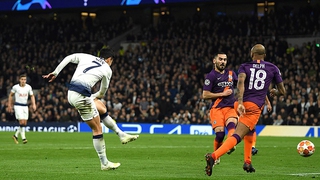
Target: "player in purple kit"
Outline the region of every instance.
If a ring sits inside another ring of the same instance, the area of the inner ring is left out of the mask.
[[[251,48],[251,56],[253,61],[241,64],[239,71],[237,87],[238,91],[238,101],[234,103],[239,115],[239,121],[234,133],[232,136],[228,137],[226,141],[213,153],[208,153],[205,155],[206,165],[205,170],[207,175],[211,176],[215,160],[220,157],[233,147],[244,139],[244,162],[243,169],[248,172],[256,172],[251,163],[252,136],[249,135],[252,131],[257,123],[263,106],[265,103],[265,99],[271,82],[274,81],[277,87],[270,90],[270,97],[276,96],[285,95],[286,91],[283,82],[280,71],[277,66],[269,62],[263,61],[266,55],[264,46],[260,44],[257,44]]]
[[[225,126],[228,131],[228,137],[232,135],[235,130],[235,126],[237,125],[237,114],[234,108],[235,97],[233,91],[238,78],[237,77],[234,71],[226,69],[227,59],[227,55],[224,53],[217,53],[214,57],[213,61],[214,67],[212,71],[206,75],[205,81],[203,87],[203,95],[202,95],[204,99],[211,99],[212,101],[210,112],[210,120],[212,128],[215,132],[216,136],[213,142],[213,149],[214,151],[219,148],[222,144],[225,136]],[[220,164],[220,158],[215,160],[215,164]],[[235,147],[228,152],[228,154],[232,153],[235,149]]]

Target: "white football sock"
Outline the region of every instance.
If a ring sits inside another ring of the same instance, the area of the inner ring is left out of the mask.
[[[19,138],[18,137],[21,131],[21,127],[19,127],[15,133],[15,137]]]
[[[25,127],[22,127],[21,130],[21,137],[22,139],[26,139],[25,132]]]
[[[118,136],[122,137],[125,133],[120,129],[119,128],[116,123],[115,120],[113,120],[109,115],[107,116],[106,117],[102,119],[103,124],[110,129],[115,132]]]
[[[100,160],[101,164],[106,165],[107,165],[108,160],[106,155],[105,142],[103,138],[103,135],[101,138],[97,139],[93,138],[93,145],[97,153]]]

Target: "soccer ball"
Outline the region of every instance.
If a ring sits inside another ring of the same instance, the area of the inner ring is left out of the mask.
[[[297,146],[297,151],[299,154],[300,155],[304,157],[308,157],[312,155],[315,151],[315,147],[313,143],[311,141],[307,140],[302,140]]]

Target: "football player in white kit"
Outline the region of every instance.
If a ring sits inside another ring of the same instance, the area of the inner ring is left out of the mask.
[[[105,142],[103,137],[102,128],[100,123],[100,119],[102,120],[103,124],[117,133],[120,139],[123,144],[134,140],[138,138],[138,135],[130,135],[125,133],[120,130],[113,119],[108,115],[107,111],[103,109],[103,103],[102,106],[96,98],[103,98],[109,86],[110,80],[112,75],[112,71],[110,67],[113,62],[114,52],[112,49],[108,48],[101,49],[98,57],[89,54],[79,53],[72,54],[64,58],[54,71],[47,75],[43,75],[43,78],[48,78],[50,83],[55,79],[63,68],[69,63],[73,63],[78,64],[70,82],[68,93],[68,102],[77,109],[80,114],[82,119],[90,126],[93,134],[93,145],[99,157],[101,165],[101,170],[117,169],[121,163],[114,163],[108,160],[106,155]],[[91,93],[91,89],[98,81],[101,81],[100,90],[94,94]],[[101,114],[99,117],[99,111]]]
[[[36,107],[35,98],[33,93],[32,88],[29,84],[26,83],[27,79],[27,77],[24,73],[23,75],[20,75],[19,82],[19,84],[14,85],[11,90],[8,100],[8,108],[10,113],[14,112],[13,111],[12,104],[15,104],[14,105],[14,111],[16,119],[20,122],[19,123],[20,127],[12,137],[15,143],[18,144],[18,137],[20,133],[23,143],[24,144],[28,142],[25,135],[25,128],[27,124],[28,116],[29,118],[28,99],[30,95],[32,109],[36,112]],[[15,102],[13,103],[13,95],[15,98]]]

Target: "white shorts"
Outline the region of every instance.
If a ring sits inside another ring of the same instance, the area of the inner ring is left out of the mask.
[[[14,105],[15,116],[17,120],[28,120],[29,112],[28,114],[29,110],[28,112],[28,106],[24,106]]]
[[[87,121],[90,120],[99,115],[99,113],[97,109],[93,99],[91,97],[87,97],[80,94],[74,91],[70,91],[69,89],[68,94],[68,99],[69,103],[77,109],[83,121]]]

